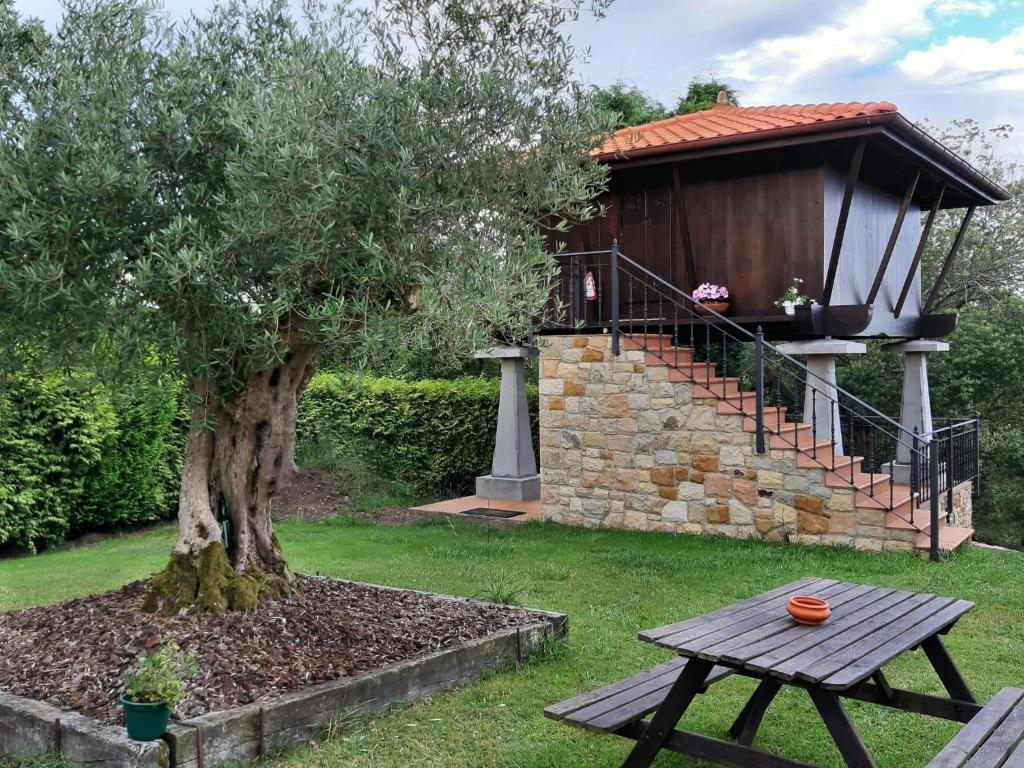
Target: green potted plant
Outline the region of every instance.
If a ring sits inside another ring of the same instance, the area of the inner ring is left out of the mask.
[[[800,287],[803,282],[802,278],[794,277],[792,283],[782,296],[775,302],[775,306],[782,308],[786,315],[794,316],[796,307],[810,303],[814,303],[807,295],[800,293]]]
[[[183,654],[177,644],[171,643],[163,646],[151,654],[139,656],[136,666],[128,671],[123,679],[125,690],[120,699],[125,711],[126,726],[129,737],[139,741],[151,741],[161,738],[166,732],[172,711],[185,695],[187,681],[197,673],[194,653]]]

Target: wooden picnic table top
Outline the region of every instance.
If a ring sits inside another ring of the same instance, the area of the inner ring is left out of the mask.
[[[846,691],[875,674],[885,664],[937,634],[944,633],[975,605],[970,601],[813,577],[808,577],[698,617],[641,632],[640,639],[671,650],[685,657],[704,659],[755,677],[774,677],[836,691]],[[789,599],[796,594],[828,599],[833,616],[820,626],[797,625],[785,610]]]

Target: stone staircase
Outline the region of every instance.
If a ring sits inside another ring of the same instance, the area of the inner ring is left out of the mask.
[[[767,448],[773,458],[780,454],[788,454],[794,461],[795,467],[808,473],[823,474],[825,487],[842,491],[853,490],[853,510],[858,527],[871,528],[876,526],[861,526],[863,522],[880,523],[884,531],[883,540],[912,544],[915,551],[925,554],[929,553],[931,524],[928,503],[922,505],[907,485],[891,484],[889,475],[863,471],[863,457],[836,455],[834,443],[812,441],[812,425],[786,422],[786,407],[764,406],[764,425],[769,434]],[[621,348],[626,353],[642,353],[645,367],[649,369],[668,368],[668,382],[692,384],[694,402],[712,403],[720,416],[740,416],[742,431],[756,433],[755,408],[756,394],[742,390],[739,377],[717,375],[716,364],[694,361],[690,347],[673,347],[668,335],[642,334],[622,337]],[[939,549],[941,553],[951,553],[972,541],[974,528],[947,526],[944,510],[939,516]]]

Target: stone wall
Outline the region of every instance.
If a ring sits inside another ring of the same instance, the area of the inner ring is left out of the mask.
[[[874,551],[913,550],[917,531],[886,529],[884,509],[855,509],[853,488],[829,488],[823,469],[798,467],[796,451],[778,448],[758,456],[753,431],[745,431],[742,417],[719,412],[725,408],[715,399],[696,397],[693,384],[671,382],[667,366],[647,365],[643,351],[625,351],[616,358],[611,355],[609,335],[546,337],[540,360],[540,453],[543,519],[578,526],[715,534],[819,544],[847,545]]]
[[[971,481],[966,481],[955,486],[953,490],[953,512],[950,524],[958,527],[973,528],[973,485]],[[940,498],[940,514],[946,515],[947,497],[944,492]]]

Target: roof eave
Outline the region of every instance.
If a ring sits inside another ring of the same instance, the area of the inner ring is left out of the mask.
[[[794,136],[819,133],[823,134],[858,127],[881,125],[891,122],[898,113],[880,113],[869,115],[861,115],[853,117],[767,129],[750,133],[721,136],[631,150],[628,154],[620,152],[610,152],[592,156],[596,161],[606,163],[627,162],[632,159],[653,156],[661,154],[678,154],[723,145],[742,146]]]
[[[653,158],[664,155],[666,163],[677,158],[681,160],[688,154],[725,146],[737,152],[760,145],[798,137],[809,140],[816,134],[827,140],[835,134],[873,128],[887,135],[905,148],[921,155],[945,175],[955,178],[983,204],[993,204],[1011,199],[1008,191],[931,137],[897,112],[889,112],[764,130],[751,134],[723,136],[633,150],[628,153],[607,153],[592,156],[596,161],[616,167],[628,167],[632,160],[645,160],[647,165]]]

